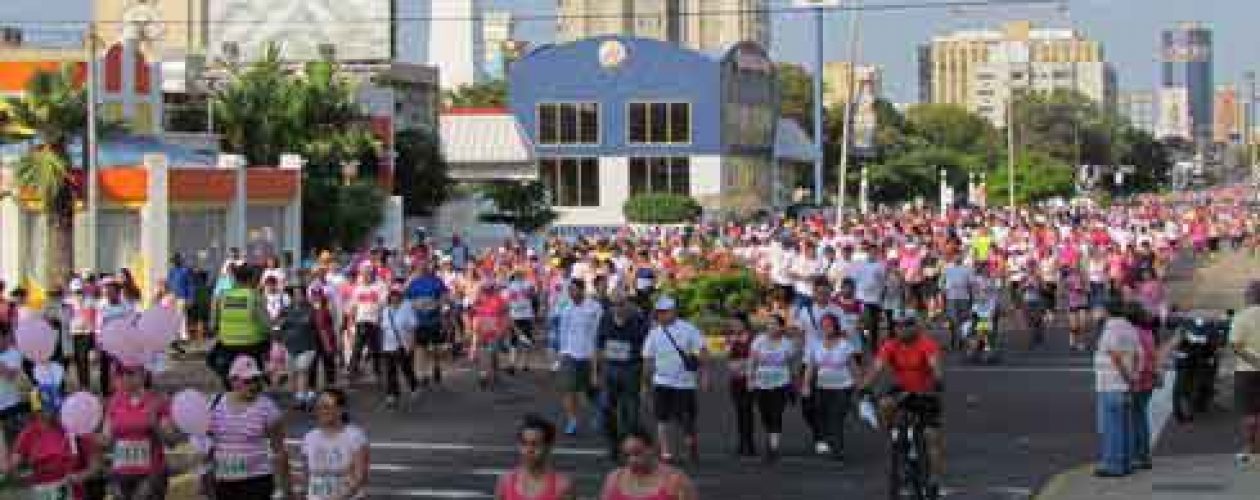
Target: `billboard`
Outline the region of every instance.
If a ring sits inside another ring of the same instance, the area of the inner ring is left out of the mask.
[[[382,62],[391,60],[393,31],[391,0],[208,0],[209,50],[211,57],[247,61],[257,58],[267,43],[276,43],[282,50],[282,58],[292,61],[317,60],[330,55],[337,61]]]
[[[1162,138],[1167,137],[1176,137],[1186,139],[1191,139],[1191,120],[1189,104],[1189,93],[1187,87],[1167,87],[1160,90],[1159,97],[1158,136]]]

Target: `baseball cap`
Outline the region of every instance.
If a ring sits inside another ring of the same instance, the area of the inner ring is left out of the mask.
[[[233,360],[229,372],[229,378],[250,379],[262,376],[262,373],[255,359],[247,355],[239,355]]]

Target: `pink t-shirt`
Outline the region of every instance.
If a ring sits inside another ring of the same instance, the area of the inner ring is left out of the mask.
[[[109,399],[106,411],[110,434],[115,438],[112,451],[114,473],[124,475],[147,475],[163,471],[165,467],[163,446],[157,438],[153,423],[169,418],[169,406],[159,395],[147,391],[133,398],[120,393]]]
[[[243,408],[230,408],[226,394],[211,408],[210,434],[213,442],[213,468],[216,481],[237,481],[269,475],[273,473],[267,430],[282,417],[282,412],[271,399],[261,396]]]

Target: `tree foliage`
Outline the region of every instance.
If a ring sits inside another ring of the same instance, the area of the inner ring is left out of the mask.
[[[444,101],[448,107],[506,107],[508,103],[508,88],[506,80],[498,79],[480,83],[466,84],[444,92]]]
[[[373,182],[342,182],[343,167],[352,163],[361,178],[373,177],[382,154],[380,140],[372,131],[369,120],[356,100],[354,83],[344,76],[334,61],[309,62],[298,71],[281,59],[279,49],[274,45],[266,48],[258,60],[231,68],[228,83],[212,97],[211,108],[224,149],[244,155],[249,165],[277,165],[281,154],[294,153],[302,155],[306,162],[304,173],[303,220],[306,230],[303,241],[308,248],[351,247],[359,244],[382,221],[384,192]],[[335,227],[320,226],[329,223]]]
[[[404,213],[409,216],[427,216],[448,199],[454,183],[448,174],[448,166],[442,153],[438,137],[433,132],[420,129],[407,129],[397,133],[395,142],[398,154],[395,175],[396,194],[402,197],[404,204]]]
[[[634,223],[649,224],[676,224],[697,221],[703,210],[696,200],[688,196],[669,193],[650,193],[632,196],[623,204],[623,213],[627,221]]]
[[[480,214],[479,218],[482,222],[507,225],[522,233],[532,233],[544,228],[556,220],[558,215],[552,208],[548,191],[545,185],[538,181],[519,182],[508,181],[489,183],[481,188],[481,195],[493,202],[494,207],[491,211]]]
[[[813,84],[812,75],[799,65],[787,63],[778,63],[774,65],[779,91],[780,117],[795,120],[802,129],[812,136],[813,132]]]

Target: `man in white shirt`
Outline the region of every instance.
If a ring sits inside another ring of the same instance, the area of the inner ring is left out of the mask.
[[[589,400],[593,399],[596,383],[593,379],[592,362],[595,353],[598,328],[603,312],[602,306],[593,298],[588,296],[585,280],[575,278],[570,281],[568,289],[570,305],[559,312],[558,338],[559,342],[557,351],[561,359],[560,382],[560,390],[562,394],[562,405],[566,414],[567,420],[564,432],[569,435],[575,435],[578,431],[579,397],[584,394]]]
[[[793,289],[795,295],[793,305],[798,306],[808,303],[813,295],[813,286],[814,278],[819,271],[820,262],[816,254],[813,244],[808,241],[802,241],[798,251],[793,258],[790,271]]]
[[[386,405],[391,408],[396,406],[400,391],[400,386],[397,374],[401,371],[406,380],[413,396],[416,392],[418,383],[409,351],[415,346],[414,337],[417,323],[413,308],[403,301],[403,292],[401,288],[389,290],[388,303],[383,309],[381,315],[381,355],[385,361]]]
[[[645,361],[645,374],[650,374],[653,394],[653,406],[663,459],[669,460],[673,457],[669,443],[669,423],[676,423],[681,429],[690,458],[693,463],[698,462],[698,446],[696,422],[697,414],[697,390],[708,386],[703,369],[706,353],[703,335],[693,324],[677,318],[676,303],[671,297],[663,296],[656,302],[657,323],[650,331],[644,344],[642,354]]]
[[[887,277],[887,270],[879,254],[878,249],[865,244],[864,253],[866,258],[850,267],[850,277],[854,280],[856,288],[856,297],[862,304],[862,333],[866,344],[872,346],[879,346],[879,329],[880,319],[882,315],[883,296],[885,291],[885,281]]]

